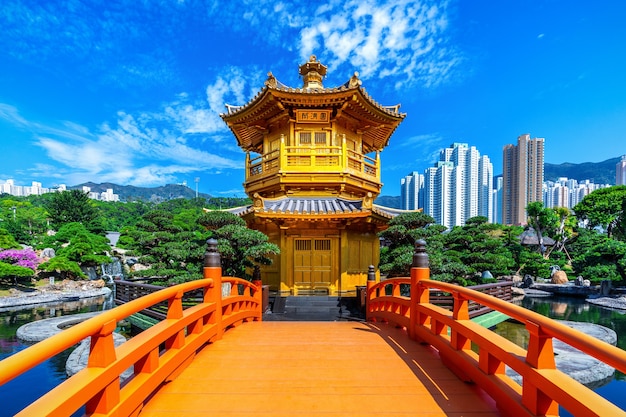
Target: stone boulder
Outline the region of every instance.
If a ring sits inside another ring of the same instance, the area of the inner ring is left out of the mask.
[[[553,284],[565,284],[569,282],[567,275],[564,271],[560,270],[560,267],[556,265],[550,267],[551,277],[551,281],[549,281]]]
[[[569,282],[567,275],[564,271],[558,270],[553,273],[551,279],[551,283],[554,284],[565,284]]]

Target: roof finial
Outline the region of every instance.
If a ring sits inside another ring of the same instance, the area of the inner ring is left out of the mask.
[[[315,55],[311,55],[308,62],[304,64],[299,67],[299,73],[303,78],[303,89],[323,89],[322,81],[326,74],[327,67],[320,63],[317,59]]]

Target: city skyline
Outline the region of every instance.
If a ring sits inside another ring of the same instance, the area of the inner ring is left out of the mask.
[[[616,50],[626,39],[626,30],[621,23],[626,4],[615,0],[592,6],[583,1],[527,2],[523,4],[447,1],[364,1],[330,2],[318,7],[306,4],[213,2],[159,4],[118,1],[97,6],[76,2],[25,3],[11,0],[0,5],[0,22],[4,30],[0,40],[0,140],[3,156],[0,177],[25,185],[37,180],[47,187],[93,181],[148,187],[195,182],[200,192],[218,196],[243,196],[245,154],[218,115],[225,112],[224,104],[244,105],[261,89],[269,71],[283,84],[299,89],[302,84],[296,69],[313,53],[329,68],[324,86],[341,86],[357,70],[364,88],[383,105],[401,104],[400,111],[408,115],[381,154],[383,187],[381,195],[400,195],[400,179],[411,171],[422,171],[436,161],[439,150],[455,142],[469,143],[491,158],[496,176],[502,173],[502,148],[526,132],[545,139],[545,160],[553,164],[599,162],[626,154],[626,80],[621,74],[626,58]]]
[[[449,228],[465,225],[466,221],[472,217],[483,216],[490,222],[494,222],[493,203],[493,166],[487,155],[481,155],[478,149],[465,143],[454,143],[447,148],[440,151],[439,160],[434,166],[426,169],[423,174],[414,172],[401,180],[401,207],[408,210],[423,209],[424,213],[430,215],[436,222]]]

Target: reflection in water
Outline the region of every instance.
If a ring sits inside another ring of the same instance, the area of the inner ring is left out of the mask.
[[[617,344],[621,349],[626,350],[626,311],[606,308],[587,303],[584,299],[569,297],[526,297],[517,303],[528,309],[557,320],[569,320],[579,322],[584,322],[602,325],[615,331],[618,337]],[[616,370],[613,377],[606,381],[602,381],[591,388],[605,398],[622,408],[626,410],[626,375]],[[496,326],[496,332],[504,337],[525,348],[528,344],[528,333],[522,324],[514,322],[504,322]],[[561,415],[565,416],[569,415],[566,410],[561,410]]]

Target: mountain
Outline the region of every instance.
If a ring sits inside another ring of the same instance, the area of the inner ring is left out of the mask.
[[[568,163],[554,164],[544,163],[544,180],[549,181],[555,181],[562,176],[580,181],[585,180],[590,180],[597,184],[606,184],[615,185],[616,175],[616,164],[622,159],[618,157],[595,163],[589,162],[577,164]]]
[[[91,191],[99,193],[104,192],[108,189],[113,189],[113,193],[118,194],[121,201],[140,200],[158,202],[181,198],[186,198],[188,199],[195,198],[196,192],[190,188],[184,185],[174,184],[169,184],[164,186],[149,188],[146,187],[126,186],[110,183],[105,183],[99,184],[91,182],[85,183],[69,187],[69,189],[81,189],[84,187],[90,187]],[[211,198],[210,194],[199,193],[197,197],[206,198]]]
[[[380,196],[375,199],[375,204],[391,208],[395,208],[400,209],[401,207],[401,197],[399,196]]]

